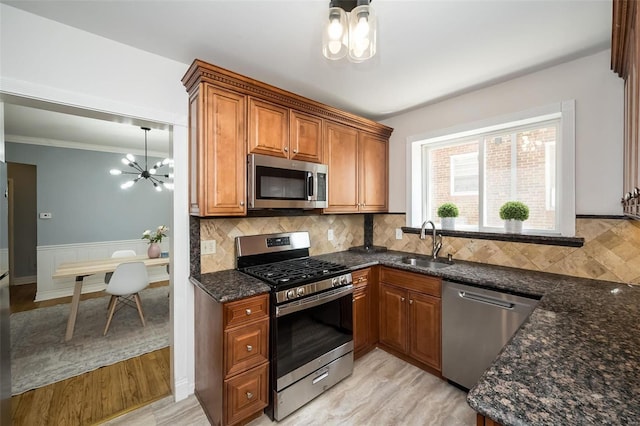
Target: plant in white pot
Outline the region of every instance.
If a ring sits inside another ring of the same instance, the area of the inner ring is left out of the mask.
[[[455,219],[459,214],[459,209],[454,203],[448,202],[439,206],[437,210],[437,214],[441,219],[442,229],[446,229],[451,230],[455,229]]]
[[[529,216],[529,210],[528,206],[521,202],[517,201],[508,201],[501,206],[499,213],[501,219],[505,221],[505,231],[508,233],[522,233],[522,225],[523,221],[527,220]]]

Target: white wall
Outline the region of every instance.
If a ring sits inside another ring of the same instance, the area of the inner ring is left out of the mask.
[[[187,201],[188,182],[187,143],[187,95],[180,81],[189,66],[63,25],[0,3],[0,93],[47,101],[173,125],[173,156],[175,163],[175,188],[172,215],[171,263],[172,377],[175,398],[179,400],[193,393],[193,289],[189,281],[189,236]]]
[[[610,70],[610,50],[602,52],[519,77],[509,81],[472,92],[387,119],[383,123],[395,129],[390,140],[390,212],[406,212],[406,143],[407,139],[451,127],[547,105],[565,100],[576,99],[576,214],[622,214],[620,199],[622,191],[623,139],[623,81]]]

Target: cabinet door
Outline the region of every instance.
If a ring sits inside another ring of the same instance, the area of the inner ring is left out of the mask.
[[[195,134],[194,125],[198,128],[201,137],[196,142],[197,147],[191,151],[191,167],[197,169],[196,182],[191,184],[196,186],[197,198],[197,214],[204,216],[227,215],[246,215],[246,161],[245,138],[245,96],[216,88],[209,84],[203,83],[200,99],[202,115],[192,109],[191,114],[191,133]],[[194,209],[192,197],[192,213]]]
[[[288,158],[289,142],[289,109],[253,98],[249,98],[249,152],[252,153]]]
[[[358,131],[352,128],[334,123],[326,122],[325,127],[325,160],[328,165],[328,207],[323,211],[334,213],[347,213],[358,212],[358,157],[357,153],[358,141]]]
[[[359,194],[360,210],[364,212],[386,212],[388,209],[388,141],[365,133],[361,132],[359,136]]]
[[[289,155],[291,159],[305,161],[320,163],[322,162],[322,119],[292,110],[290,112],[290,140],[289,138],[290,150]]]
[[[353,328],[354,354],[356,358],[362,353],[366,351],[370,344],[370,301],[369,292],[367,286],[362,286],[355,289],[353,296]]]
[[[405,353],[407,348],[406,319],[406,299],[407,291],[381,283],[379,289],[379,341],[384,344],[390,347]]]
[[[441,299],[420,293],[413,292],[409,292],[409,355],[439,371],[441,370]]]

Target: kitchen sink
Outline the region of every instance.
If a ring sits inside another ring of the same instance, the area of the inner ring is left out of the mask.
[[[425,268],[439,269],[447,267],[452,265],[452,262],[450,262],[445,259],[439,259],[433,260],[432,258],[422,257],[406,256],[402,258],[402,263]]]

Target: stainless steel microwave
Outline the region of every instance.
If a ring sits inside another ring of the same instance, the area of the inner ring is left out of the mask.
[[[249,154],[248,159],[248,209],[279,208],[294,208],[311,209],[327,207],[327,175],[328,169],[327,165],[286,159],[256,154]]]

